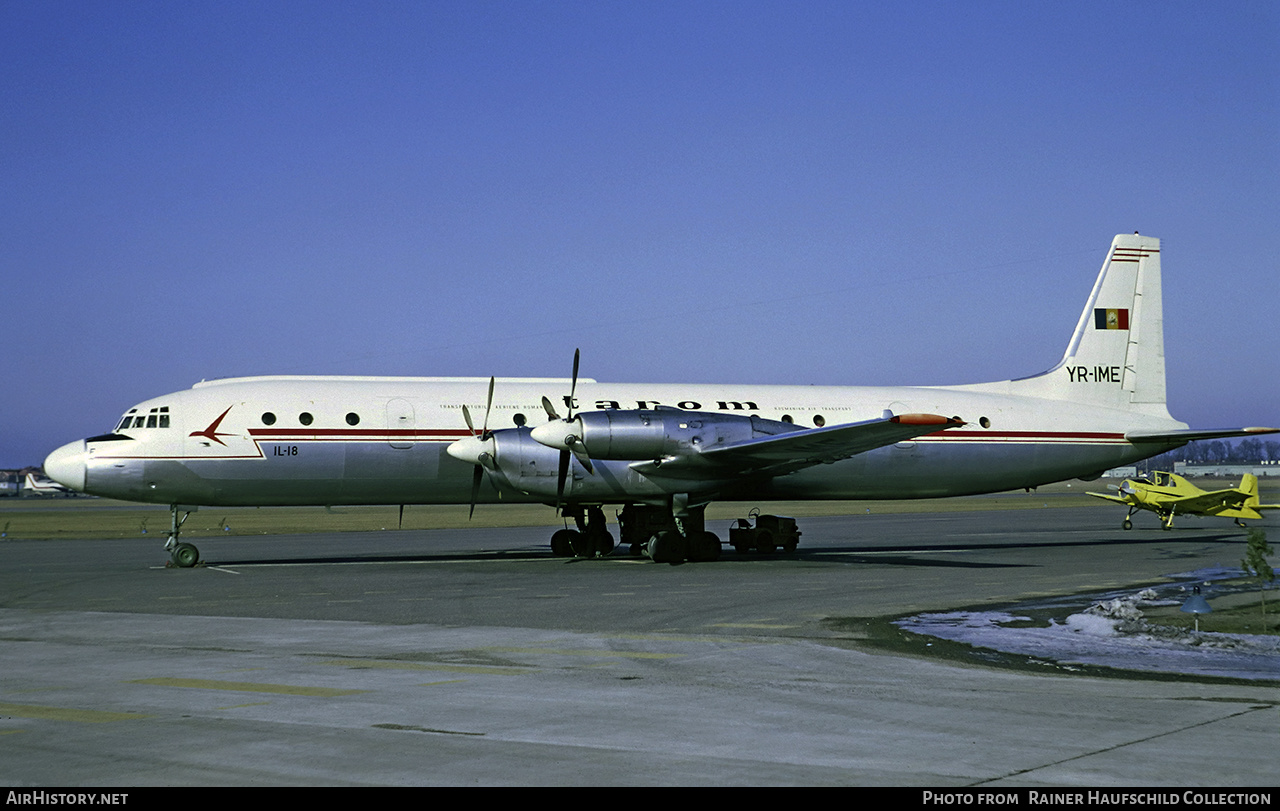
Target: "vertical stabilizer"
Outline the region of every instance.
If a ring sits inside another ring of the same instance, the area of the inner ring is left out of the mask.
[[[1260,504],[1258,485],[1258,481],[1256,475],[1248,473],[1243,474],[1241,483],[1239,489],[1247,495],[1244,507],[1257,510]]]
[[[1013,383],[1018,393],[1136,411],[1167,418],[1159,239],[1134,234],[1115,236],[1062,361],[1046,373]]]

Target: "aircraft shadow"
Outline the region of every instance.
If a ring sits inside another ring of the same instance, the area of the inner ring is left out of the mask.
[[[1089,540],[1035,541],[1016,543],[984,542],[949,544],[927,547],[914,544],[822,546],[772,554],[740,553],[726,550],[719,560],[695,565],[724,565],[769,562],[803,562],[811,564],[840,564],[855,563],[866,566],[904,566],[977,569],[1035,567],[1035,563],[1007,563],[939,558],[939,554],[1000,550],[1106,547],[1174,542],[1205,544],[1241,544],[1241,534],[1185,535],[1181,537],[1161,531],[1158,535]],[[567,564],[587,564],[627,560],[644,561],[620,548],[604,559],[558,558],[552,555],[550,549],[524,547],[519,549],[464,552],[405,554],[360,554],[294,557],[248,558],[205,561],[204,566],[277,566],[302,565],[411,564],[512,561],[557,561]]]
[[[545,550],[531,550],[526,548],[517,550],[486,550],[469,553],[412,554],[378,555],[362,554],[298,557],[248,558],[229,560],[213,560],[201,561],[204,566],[236,566],[304,565],[399,564],[465,562],[472,561],[477,562],[539,560],[553,559],[549,548]],[[561,559],[568,562],[575,559]]]

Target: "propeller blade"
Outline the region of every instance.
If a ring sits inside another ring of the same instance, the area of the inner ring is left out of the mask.
[[[489,435],[487,425],[492,406],[495,383],[495,378],[491,376],[488,392],[484,419],[481,431],[477,432],[474,426],[474,421],[466,404],[462,404],[462,411],[465,423],[473,435],[479,436],[483,439],[487,439]]]
[[[469,520],[472,519],[476,505],[483,475],[483,467],[479,464],[475,464],[473,471],[472,485],[470,503]]]
[[[559,511],[563,503],[563,497],[569,465],[570,452],[567,450],[560,451],[559,460],[557,486],[557,511]]]
[[[542,405],[550,420],[558,420],[560,419],[551,402],[546,396],[542,396]]]
[[[572,421],[573,417],[573,405],[575,401],[576,387],[579,372],[580,350],[576,348],[573,363],[571,388],[568,409],[567,421]]]
[[[470,431],[483,443],[490,439],[492,435],[489,431],[487,425],[492,408],[496,378],[491,376],[487,394],[484,419],[480,433],[475,431],[473,420],[467,407],[464,403],[462,409],[464,419]],[[468,521],[473,518],[484,473],[484,468],[486,461],[491,459],[490,455],[482,449],[476,457],[476,462],[473,469],[472,485]]]
[[[495,377],[491,376],[488,391],[485,416],[482,428],[481,438],[487,439],[489,435],[487,425],[492,407],[495,384]]]
[[[570,463],[570,452],[574,455],[589,473],[593,473],[592,465],[584,447],[576,437],[569,437],[568,447],[560,451],[557,480],[557,511],[561,509]],[[567,414],[564,423],[572,423],[574,418],[574,404],[576,400],[576,387],[580,364],[580,348],[575,348],[572,372],[570,393],[567,402]],[[550,401],[544,395],[543,406],[551,420],[559,419]]]
[[[594,474],[593,468],[591,462],[584,445],[580,442],[575,442],[570,449],[574,456],[587,472],[589,474]]]

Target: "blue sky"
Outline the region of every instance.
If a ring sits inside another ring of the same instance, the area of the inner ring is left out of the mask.
[[[3,115],[0,119],[0,307],[11,343],[0,359],[0,468],[36,464],[58,444],[109,429],[129,405],[209,378],[268,373],[567,376],[577,346],[584,376],[625,381],[940,385],[1027,376],[1059,360],[1113,234],[1136,231],[1162,238],[1170,411],[1198,428],[1280,423],[1275,307],[1280,301],[1280,7],[1273,3],[761,2],[58,3],[5,1],[0,6]]]

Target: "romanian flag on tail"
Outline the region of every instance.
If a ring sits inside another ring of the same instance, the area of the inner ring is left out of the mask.
[[[1096,308],[1094,312],[1096,329],[1117,330],[1129,330],[1129,309],[1108,309]]]

